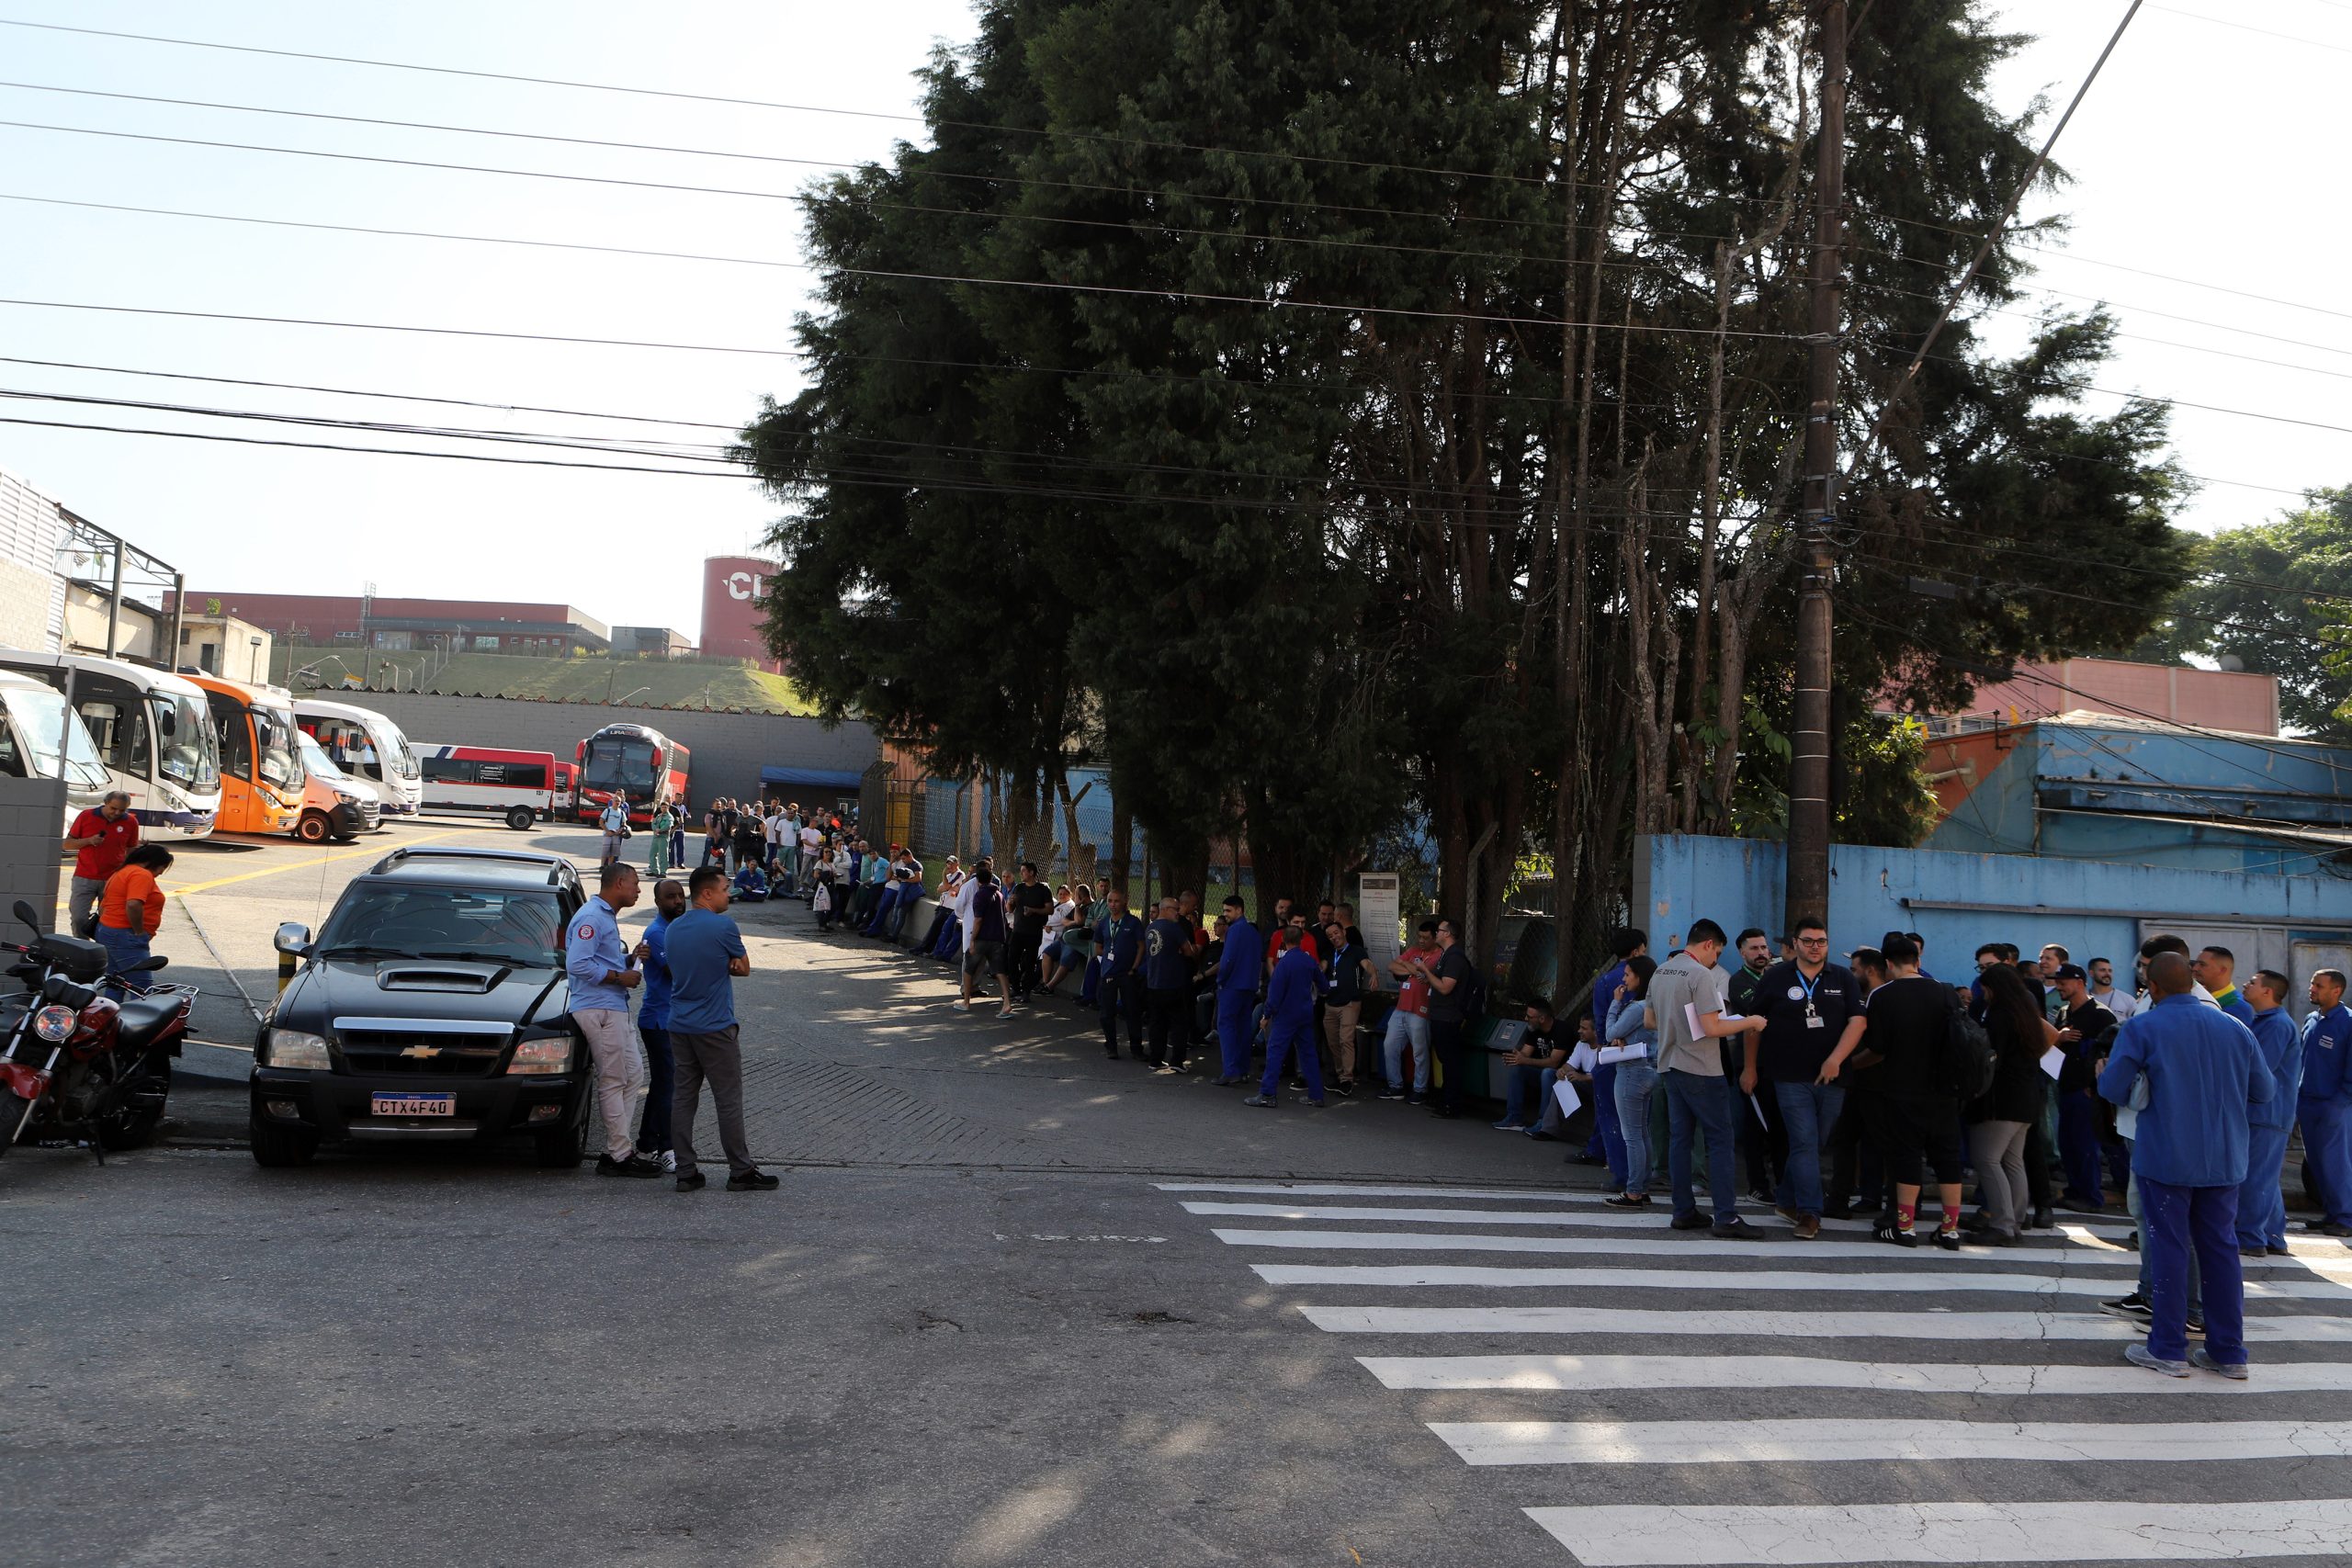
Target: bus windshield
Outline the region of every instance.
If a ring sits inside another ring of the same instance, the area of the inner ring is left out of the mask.
[[[158,690],[149,693],[149,704],[158,739],[157,771],[168,782],[201,795],[219,790],[220,775],[217,737],[206,707],[199,697]]]
[[[419,766],[404,733],[388,717],[378,716],[369,727],[376,732],[380,764],[387,774],[395,774],[405,779],[419,778]]]
[[[657,788],[656,749],[652,742],[637,739],[602,738],[592,741],[581,770],[581,787],[608,791],[619,790],[639,799],[651,799]]]
[[[255,706],[250,708],[257,757],[257,771],[264,784],[283,791],[300,790],[306,779],[301,759],[290,739],[297,734],[289,711]]]
[[[331,784],[345,784],[351,782],[348,775],[334,762],[311,735],[298,729],[295,733],[301,760],[307,775],[318,778]]]
[[[62,693],[46,689],[10,689],[7,705],[30,756],[34,777],[57,777],[60,770],[59,743],[62,737],[70,766],[70,782],[86,790],[103,787],[111,777],[78,715],[69,716]]]

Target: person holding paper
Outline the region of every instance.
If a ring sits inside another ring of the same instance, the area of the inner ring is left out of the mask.
[[[1528,1031],[1518,1046],[1503,1057],[1501,1065],[1507,1069],[1506,1112],[1503,1120],[1494,1124],[1496,1130],[1525,1133],[1543,1116],[1545,1098],[1550,1095],[1555,1075],[1577,1083],[1590,1082],[1586,1071],[1567,1069],[1569,1050],[1556,1039],[1556,1015],[1548,1001],[1531,1000],[1522,1013]]]
[[[2047,1079],[2041,1060],[2046,1049],[2043,1016],[2013,966],[1996,965],[1984,973],[1984,1026],[1996,1055],[1996,1071],[1990,1090],[1965,1108],[1973,1168],[1977,1173],[1986,1211],[1975,1239],[1988,1246],[2015,1246],[2030,1202],[2025,1161],[2028,1125],[2040,1114]]]
[[[1650,1103],[1658,1077],[1655,1063],[1658,1035],[1648,1021],[1646,992],[1657,964],[1644,953],[1628,957],[1611,1001],[1604,1048],[1629,1053],[1615,1062],[1616,1075],[1612,1087],[1625,1144],[1626,1179],[1620,1192],[1605,1201],[1617,1208],[1645,1208],[1650,1203],[1649,1188],[1654,1173],[1654,1155],[1649,1144]]]
[[[1669,1120],[1668,1167],[1674,1209],[1672,1228],[1689,1230],[1710,1225],[1698,1212],[1691,1182],[1691,1138],[1696,1129],[1704,1128],[1714,1236],[1725,1239],[1750,1239],[1760,1235],[1737,1213],[1736,1152],[1732,1119],[1735,1108],[1716,1040],[1762,1032],[1764,1019],[1726,1013],[1718,961],[1726,944],[1724,930],[1712,919],[1701,919],[1692,923],[1684,949],[1658,966],[1651,980],[1646,1017],[1659,1035],[1661,1077],[1667,1090]]]
[[[1802,917],[1795,925],[1796,959],[1770,965],[1750,989],[1751,1007],[1766,1020],[1753,1063],[1741,1073],[1740,1089],[1751,1102],[1768,1095],[1777,1105],[1786,1137],[1786,1155],[1773,1192],[1777,1212],[1792,1222],[1798,1240],[1818,1237],[1823,1206],[1821,1158],[1824,1141],[1842,1109],[1845,1091],[1838,1076],[1867,1028],[1853,974],[1828,959],[1828,932],[1819,918]]]

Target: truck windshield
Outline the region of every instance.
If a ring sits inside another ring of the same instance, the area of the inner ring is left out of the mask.
[[[379,716],[370,726],[375,734],[380,763],[387,774],[395,774],[405,779],[417,779],[420,774],[419,766],[404,733],[388,718]]]
[[[639,799],[651,799],[656,788],[656,748],[651,741],[633,739],[605,738],[592,741],[581,770],[581,787],[608,791],[622,790]]]
[[[540,968],[560,967],[564,958],[557,943],[562,918],[555,895],[550,892],[360,884],[351,888],[322,934],[318,947],[322,957],[346,956],[476,959]]]

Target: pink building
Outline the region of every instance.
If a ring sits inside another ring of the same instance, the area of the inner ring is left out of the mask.
[[[2198,728],[2271,737],[2280,734],[2278,681],[2272,675],[2079,657],[2046,664],[2018,664],[2011,680],[1980,686],[1964,713],[1939,716],[1930,727],[1939,732],[2020,724],[2069,712],[2087,712],[2131,719],[2153,719]]]

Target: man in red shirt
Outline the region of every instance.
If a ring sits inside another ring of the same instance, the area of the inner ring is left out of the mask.
[[[102,897],[107,880],[124,864],[129,852],[141,842],[138,823],[130,812],[130,795],[119,790],[108,793],[98,808],[84,810],[76,818],[64,840],[64,847],[78,851],[69,893],[69,926],[73,934],[87,939],[92,936],[97,921],[97,900]]]

